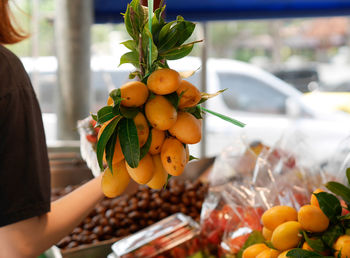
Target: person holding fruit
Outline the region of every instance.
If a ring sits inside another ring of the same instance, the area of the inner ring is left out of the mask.
[[[0,131],[1,137],[0,148],[0,257],[10,258],[15,257],[36,257],[56,243],[74,229],[104,196],[101,190],[101,176],[93,179],[70,194],[50,204],[50,174],[47,150],[40,108],[30,81],[20,60],[3,45],[16,43],[28,37],[15,27],[10,14],[8,0],[1,0],[0,5]]]

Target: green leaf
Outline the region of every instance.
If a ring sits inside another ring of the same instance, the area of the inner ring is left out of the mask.
[[[200,109],[205,111],[206,112],[216,116],[224,120],[240,127],[244,127],[245,125],[245,124],[239,121],[234,119],[218,113],[207,109],[202,107],[198,105],[200,108]]]
[[[215,97],[227,90],[228,89],[222,89],[224,90],[220,90],[215,93],[211,94],[202,92],[201,95],[201,99],[198,104],[200,104],[206,101],[211,98]]]
[[[171,175],[169,173],[165,184],[164,185],[163,189],[167,189],[166,188],[168,184],[169,179],[173,176]]]
[[[97,122],[100,124],[102,124],[110,120],[116,116],[116,115],[114,111],[112,106],[106,106],[102,108],[97,112]]]
[[[154,61],[157,60],[158,56],[158,50],[156,46],[153,41],[152,35],[147,26],[148,25],[146,25],[143,30],[142,35],[142,43],[143,51],[145,55],[145,60],[148,60],[149,58],[149,39],[151,39],[152,50],[151,51],[151,55],[152,65]],[[151,72],[153,71],[148,71]]]
[[[146,142],[141,148],[140,151],[140,160],[147,154],[151,145],[152,139],[152,134],[150,131]]]
[[[176,46],[179,46],[183,44],[192,34],[194,30],[196,25],[192,22],[183,20],[182,22],[178,23],[177,27],[178,31],[178,40],[176,44]]]
[[[333,225],[331,226],[324,232],[323,233],[321,237],[324,243],[330,248],[332,248],[334,243],[338,238],[340,236],[344,234],[344,230],[342,226],[338,224],[337,225]]]
[[[348,182],[349,186],[350,184],[350,168],[347,168],[346,171],[346,175]]]
[[[140,111],[138,107],[128,107],[120,106],[120,113],[126,118],[133,119],[139,112]]]
[[[105,127],[105,128],[100,136],[99,140],[97,142],[96,151],[98,163],[102,172],[103,169],[103,154],[108,141],[112,135],[118,123],[122,117],[120,116],[115,118]]]
[[[152,92],[150,91],[149,93],[148,100],[151,100],[155,98],[157,96]]]
[[[323,256],[315,252],[310,251],[299,248],[294,248],[296,249],[293,249],[287,253],[287,257],[299,258],[314,257],[323,257]]]
[[[174,21],[167,23],[163,26],[161,30],[160,29],[159,37],[158,41],[160,42],[165,41],[166,38],[169,33],[170,29],[176,22],[177,21]]]
[[[269,247],[271,249],[273,249],[278,250],[273,246],[272,242],[266,241],[265,240],[265,245]]]
[[[114,103],[114,105],[119,104],[117,103],[121,103],[122,99],[121,96],[121,92],[120,88],[116,89],[115,89],[110,92],[109,95],[112,99]]]
[[[179,98],[176,92],[173,92],[173,93],[165,95],[164,96],[175,108],[176,109],[177,109],[179,101]]]
[[[119,138],[122,150],[123,153],[126,161],[130,167],[135,168],[137,167],[140,159],[140,150],[138,137],[137,133],[137,129],[133,119],[123,119],[120,123],[118,133],[119,131]]]
[[[136,50],[137,47],[135,41],[133,40],[129,40],[119,43],[123,45],[130,50]]]
[[[305,240],[310,247],[315,251],[318,252],[322,252],[326,250],[327,249],[322,240],[323,239],[317,238],[319,239],[310,239],[305,231],[303,231],[303,233]]]
[[[130,12],[130,4],[128,4],[127,7],[126,11],[124,15],[124,21],[125,27],[129,35],[134,39],[138,38],[137,37],[137,32],[135,31],[134,30],[131,19]]]
[[[120,63],[119,66],[126,63],[130,63],[134,65],[135,67],[139,68],[139,56],[138,52],[134,51],[130,52],[128,52],[122,55],[120,59]]]
[[[342,211],[342,208],[339,200],[333,195],[325,192],[322,192],[318,193],[314,193],[318,201],[320,207],[323,212],[330,220],[334,222],[337,221],[337,217],[341,215]]]
[[[196,107],[185,108],[184,111],[190,113],[198,119],[203,119],[202,114],[203,113],[200,106],[198,105],[194,106]]]
[[[112,167],[114,153],[115,149],[115,146],[117,141],[118,131],[116,127],[112,135],[108,141],[106,145],[105,151],[106,153],[106,158],[107,164],[110,169],[110,170],[113,175],[113,165]]]
[[[199,158],[195,157],[191,155],[190,154],[189,161],[194,160],[199,160]]]
[[[169,60],[173,60],[180,59],[186,56],[191,52],[193,48],[193,44],[189,44],[191,45],[185,45],[171,49],[165,52],[161,53],[160,54],[161,57],[166,59]]]
[[[254,244],[260,243],[264,243],[265,241],[265,240],[261,232],[259,231],[253,231],[249,236],[244,244],[240,250],[237,254],[237,258],[241,258],[244,250],[250,246]]]
[[[135,72],[131,72],[129,75],[129,79],[134,79],[136,77],[141,78],[141,73],[138,71],[133,71]]]
[[[328,182],[325,186],[332,192],[337,195],[341,197],[347,204],[349,207],[350,201],[350,189],[342,184],[337,182]]]
[[[93,120],[95,120],[97,123],[98,119],[97,115],[96,115],[92,113],[90,113],[91,116]]]

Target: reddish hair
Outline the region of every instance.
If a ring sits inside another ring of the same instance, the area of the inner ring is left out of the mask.
[[[10,11],[9,5],[9,1],[7,0],[0,0],[0,44],[11,44],[16,43],[28,37],[22,30],[15,26],[12,19],[13,17],[12,13]]]

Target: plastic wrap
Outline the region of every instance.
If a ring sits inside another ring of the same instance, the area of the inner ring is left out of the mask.
[[[303,205],[309,202],[311,192],[326,182],[330,177],[320,166],[309,151],[310,149],[300,134],[287,134],[272,147],[256,142],[247,144],[242,140],[237,149],[228,148],[215,161],[212,173],[209,177],[211,186],[208,195],[203,204],[201,216],[201,233],[208,245],[211,253],[220,257],[224,253],[236,254],[241,248],[251,233],[261,231],[260,218],[264,211],[276,205],[288,205],[298,209]]]
[[[92,119],[91,117],[87,117],[87,118],[78,121],[77,125],[80,136],[80,150],[82,158],[86,163],[92,172],[95,178],[96,177],[101,173],[101,171],[98,164],[96,153],[94,146],[94,144],[89,141],[88,142],[87,135],[93,132],[91,132],[91,123]]]
[[[181,213],[177,213],[160,221],[134,234],[119,241],[112,245],[112,249],[116,257],[125,258],[133,258],[140,257],[144,258],[157,257],[157,258],[170,257],[184,258],[194,254],[200,251],[199,226],[196,222],[189,217]]]

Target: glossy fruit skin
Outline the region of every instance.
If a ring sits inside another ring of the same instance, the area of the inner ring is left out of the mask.
[[[336,251],[334,255],[336,258],[338,255],[339,251],[341,251],[341,258],[343,258],[350,257],[350,236],[346,235],[343,235],[338,238],[334,244],[333,247]]]
[[[124,155],[122,151],[119,139],[119,135],[117,138],[117,142],[116,142],[114,151],[113,156],[112,162],[113,164],[118,163],[124,159]],[[106,162],[105,158],[105,154],[104,157],[104,161]]]
[[[153,98],[147,101],[147,102],[145,106],[145,113],[148,120],[152,126],[152,127],[157,129],[160,130],[167,130],[172,127],[175,123],[177,119],[177,112],[173,105],[164,97],[158,95]]]
[[[277,258],[279,256],[280,252],[274,249],[268,248],[270,249],[267,249],[263,251],[256,256],[256,258]]]
[[[126,163],[126,167],[129,174],[132,179],[139,184],[145,184],[149,182],[153,176],[154,170],[154,166],[153,161],[151,155],[147,153],[139,162],[138,167],[134,168],[132,168],[125,162]]]
[[[156,128],[152,128],[151,130],[152,138],[151,144],[149,150],[150,154],[155,155],[160,153],[161,152],[161,148],[163,143],[165,139],[165,132],[157,129]]]
[[[277,249],[281,251],[284,251],[293,248],[297,247],[302,237],[300,233],[300,231],[302,228],[300,223],[295,221],[288,221],[282,224],[281,224],[273,231],[271,241],[273,246]]]
[[[121,100],[121,105],[125,106],[126,107],[138,107],[144,104],[148,98],[149,92],[147,87],[144,83],[137,81],[126,82],[123,86],[120,87],[122,102]]]
[[[317,194],[315,193],[325,192],[321,189],[316,189],[311,196],[310,200],[310,204],[315,206],[319,207],[319,204],[317,198],[314,194],[314,193]]]
[[[304,205],[299,209],[298,216],[298,220],[302,226],[303,229],[310,232],[321,232],[325,231],[328,227],[329,223],[329,219],[328,218],[322,211],[319,207],[312,205]]]
[[[174,92],[179,88],[181,80],[180,74],[176,71],[171,69],[165,68],[164,69],[160,69],[155,71],[148,77],[147,84],[149,90],[156,94],[160,95],[164,95],[169,94]]]
[[[130,181],[130,177],[125,166],[125,164],[124,160],[123,160],[118,163],[114,164],[113,165],[113,175],[108,167],[106,168],[102,177],[101,183],[102,189],[103,192],[106,197],[113,198],[120,195],[124,192],[128,185]]]
[[[266,244],[260,243],[258,244],[254,244],[250,246],[243,251],[242,258],[256,258],[258,254],[269,248],[265,245]]]
[[[192,84],[186,80],[182,80],[179,87],[176,91],[177,93],[180,98],[178,106],[178,108],[182,109],[188,107],[193,107],[198,104],[201,99],[201,94],[199,90]]]
[[[181,142],[175,138],[171,137],[165,140],[162,147],[161,152],[161,160],[164,168],[167,172],[169,174],[173,176],[177,176],[181,175],[184,169],[187,162],[186,157],[186,152],[185,148]]]
[[[170,128],[169,129],[170,134],[176,137],[177,139],[186,144],[193,144],[197,143],[201,140],[202,134],[201,121],[197,119],[191,114],[187,112],[184,112],[180,111],[179,113],[178,111],[177,119],[174,125]]]
[[[264,212],[262,216],[262,224],[268,229],[272,231],[278,226],[283,223],[289,221],[297,221],[298,215],[297,217],[297,212],[294,208],[287,206],[275,206]]]
[[[282,253],[281,252],[277,258],[287,258],[287,254],[290,250],[291,252],[291,249],[284,251]]]
[[[263,227],[262,231],[263,237],[264,235],[265,240],[270,241],[272,236],[272,234],[273,232],[265,227]]]
[[[152,158],[154,166],[154,171],[152,179],[147,183],[147,186],[151,187],[150,188],[159,190],[160,189],[163,187],[167,180],[168,174],[163,167],[161,160],[160,154],[156,154],[158,155],[153,155]]]
[[[136,127],[138,136],[139,142],[140,147],[142,147],[147,141],[149,134],[149,127],[146,119],[142,112],[140,112],[133,118]]]

